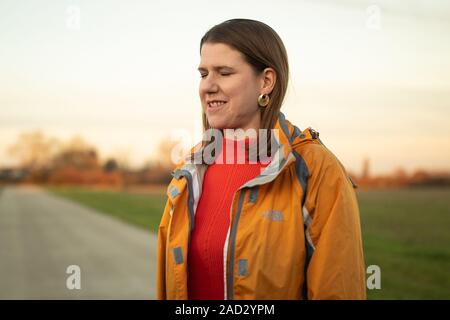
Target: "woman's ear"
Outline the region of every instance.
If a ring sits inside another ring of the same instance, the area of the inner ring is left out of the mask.
[[[269,67],[263,70],[262,75],[262,84],[260,92],[269,94],[272,92],[276,82],[276,73],[274,69]]]

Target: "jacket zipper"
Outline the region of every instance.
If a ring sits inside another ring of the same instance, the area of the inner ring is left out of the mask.
[[[238,189],[238,191],[241,190],[241,192],[239,196],[238,205],[234,222],[230,229],[230,235],[227,254],[227,266],[226,270],[228,270],[228,276],[226,277],[227,281],[226,286],[227,284],[227,293],[226,300],[233,300],[233,289],[234,267],[234,253],[236,236],[237,232],[237,228],[240,216],[242,209],[244,199],[247,189],[244,189]],[[232,221],[232,214],[233,202],[230,209],[230,224]],[[230,259],[228,259],[228,251],[229,253]],[[234,198],[236,193],[235,193],[233,197]]]
[[[227,296],[224,298],[227,300],[233,300],[234,291],[233,287],[234,267],[234,250],[238,224],[245,196],[247,189],[247,183],[237,190],[233,196],[233,202],[230,209],[230,224],[232,221],[232,210],[234,202],[234,198],[237,192],[241,189],[241,193],[239,197],[235,220],[233,224],[230,229],[230,234],[227,255],[227,266],[228,274],[226,284],[227,285],[226,290]],[[280,173],[287,164],[287,160],[284,162],[282,162],[282,166],[279,171]],[[273,181],[276,178],[274,178],[269,181],[262,183],[263,184]],[[228,251],[230,254],[230,259],[228,259]]]

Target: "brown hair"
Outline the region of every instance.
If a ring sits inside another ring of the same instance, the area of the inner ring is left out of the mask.
[[[204,43],[220,43],[225,44],[239,51],[243,56],[246,62],[250,64],[256,74],[263,72],[265,68],[270,67],[274,69],[276,73],[276,80],[275,85],[271,93],[269,93],[270,101],[266,107],[260,107],[261,119],[261,129],[273,129],[275,124],[288,87],[289,69],[287,53],[284,45],[280,37],[271,27],[264,23],[259,21],[247,19],[231,19],[214,26],[204,34],[200,42],[200,52]],[[206,115],[202,110],[203,132],[210,128]],[[270,141],[271,134],[268,134],[268,146],[271,146]],[[209,143],[203,141],[202,146]]]

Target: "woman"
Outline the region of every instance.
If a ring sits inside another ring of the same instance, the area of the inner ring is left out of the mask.
[[[215,136],[192,150],[190,156],[173,171],[173,178],[168,188],[168,199],[159,228],[158,247],[157,299],[365,299],[365,272],[358,206],[353,183],[339,161],[321,142],[316,131],[309,128],[302,131],[288,121],[280,111],[288,84],[289,70],[285,47],[276,32],[264,23],[245,19],[232,19],[215,26],[205,34],[200,43],[200,81],[199,93],[202,104],[204,131]],[[248,160],[255,141],[259,146],[269,141],[267,161],[261,161],[261,156],[252,162],[224,161],[224,151],[236,151],[237,141],[242,142],[236,133],[227,129],[242,129],[243,133],[268,129],[275,135],[253,137],[245,134],[245,159]],[[211,152],[210,146],[217,147]]]

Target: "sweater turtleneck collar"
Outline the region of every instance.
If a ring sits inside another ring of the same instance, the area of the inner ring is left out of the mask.
[[[222,138],[220,152],[215,162],[219,164],[221,163],[226,164],[266,164],[256,159],[256,154],[258,149],[257,146],[257,138],[251,137],[247,137],[240,139],[236,139],[232,137],[224,137]],[[253,158],[258,162],[250,161],[249,155],[255,155]]]

